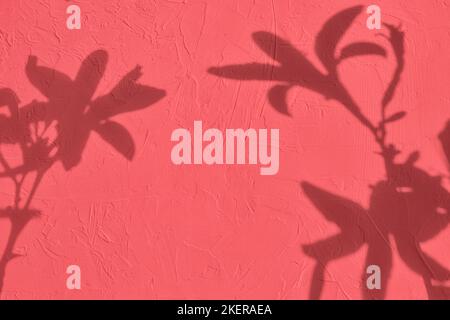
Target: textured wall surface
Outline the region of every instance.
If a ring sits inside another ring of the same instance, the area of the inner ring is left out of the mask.
[[[45,129],[47,116],[60,122],[49,126],[49,136],[66,125],[67,139],[59,142],[68,156],[45,168],[46,157],[32,151],[28,162],[44,169],[30,169],[18,191],[10,173],[0,177],[0,249],[18,256],[4,256],[2,299],[46,298],[231,299],[363,299],[367,265],[380,264],[385,298],[425,299],[433,296],[446,297],[450,264],[450,230],[446,227],[448,171],[445,149],[439,138],[450,118],[450,2],[445,0],[379,0],[383,21],[404,31],[404,68],[387,114],[405,111],[407,116],[388,125],[386,140],[400,151],[394,161],[404,164],[413,151],[421,153],[409,165],[418,175],[406,173],[408,181],[398,187],[410,195],[393,195],[382,182],[389,180],[375,136],[336,99],[326,99],[322,91],[294,85],[287,91],[286,101],[290,116],[278,112],[267,96],[273,86],[285,82],[262,68],[259,79],[252,79],[251,67],[239,76],[218,72],[224,66],[254,63],[277,65],[287,64],[293,75],[302,78],[302,62],[271,58],[289,45],[324,74],[327,70],[314,49],[318,33],[329,18],[345,9],[362,3],[354,1],[228,0],[155,0],[37,1],[1,0],[0,5],[0,88],[9,88],[20,101],[8,90],[0,94],[0,123],[6,128],[13,104],[36,111],[39,130]],[[202,120],[204,128],[280,128],[280,170],[276,176],[261,176],[257,166],[176,166],[170,161],[172,131],[179,127],[192,128],[194,120]],[[371,122],[379,123],[381,102],[397,66],[395,48],[389,43],[389,28],[385,25],[379,30],[367,30],[365,6],[339,42],[339,48],[356,41],[373,42],[386,49],[386,55],[365,55],[343,60],[336,69],[342,83]],[[90,102],[111,92],[118,82],[138,65],[142,67],[138,83],[153,88],[158,95],[141,108],[138,101],[125,112],[112,112],[110,119],[130,133],[124,144],[113,142],[115,135],[103,136],[84,123],[83,112],[96,105]],[[25,213],[9,208],[18,194],[22,203],[30,196],[38,172],[45,173],[26,211],[40,211],[23,224],[11,215]],[[22,164],[23,145],[0,139],[1,156],[13,168]],[[66,267],[73,264],[81,266],[82,290],[66,289]],[[82,30],[66,29],[67,5],[76,3],[81,9]],[[264,52],[254,33],[263,31],[285,39]],[[95,50],[87,75],[76,78],[83,62]],[[371,233],[382,223],[383,245]],[[70,112],[83,100],[86,89],[86,108]],[[17,238],[12,249],[6,243],[16,231]],[[47,107],[46,116],[39,116],[40,103]],[[369,216],[367,224],[354,215]],[[71,147],[81,152],[71,156]],[[435,229],[436,213],[440,219]]]

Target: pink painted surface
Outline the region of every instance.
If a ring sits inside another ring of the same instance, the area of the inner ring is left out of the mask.
[[[132,161],[128,161],[95,133],[90,136],[79,164],[67,172],[59,161],[45,174],[30,207],[42,213],[28,223],[15,243],[14,252],[21,255],[7,263],[1,298],[109,299],[114,298],[161,299],[308,299],[312,286],[322,286],[321,299],[361,299],[369,245],[365,244],[349,254],[330,261],[320,279],[314,276],[315,259],[305,254],[304,246],[339,234],[339,225],[328,219],[309,198],[300,184],[306,182],[360,205],[365,211],[369,207],[373,186],[387,177],[383,160],[371,133],[338,102],[304,88],[294,87],[286,94],[290,117],[276,112],[266,94],[278,82],[234,80],[208,73],[209,68],[254,62],[278,64],[253,41],[252,34],[261,31],[273,33],[289,42],[320,70],[326,72],[314,51],[316,37],[325,22],[338,12],[355,5],[355,1],[223,0],[193,1],[29,1],[1,0],[0,5],[0,88],[11,88],[20,99],[20,106],[47,99],[30,81],[25,71],[29,56],[37,56],[38,65],[52,68],[74,79],[83,60],[94,51],[101,49],[107,52],[109,62],[92,98],[107,94],[136,65],[142,66],[141,84],[164,90],[166,95],[146,108],[113,116],[114,120],[130,132],[136,148]],[[441,0],[380,1],[383,21],[400,27],[405,34],[405,68],[388,112],[407,111],[407,116],[389,126],[388,140],[401,150],[398,160],[403,163],[413,151],[420,151],[420,157],[414,165],[431,176],[443,175],[442,186],[448,186],[447,160],[438,136],[450,118],[449,70],[450,66],[450,2]],[[171,132],[178,127],[192,128],[194,120],[202,120],[204,128],[280,128],[280,170],[277,176],[260,176],[258,166],[175,166],[170,162]],[[372,41],[386,48],[388,57],[364,56],[343,61],[338,69],[341,80],[371,121],[378,121],[381,100],[396,67],[394,54],[387,40],[365,27],[366,15],[363,10],[342,39],[340,46],[356,41]],[[399,250],[391,233],[388,238],[392,254],[392,267],[385,298],[424,299],[432,296],[424,283],[426,268],[408,266]],[[450,228],[445,228],[420,243],[422,251],[446,268],[450,268]],[[72,264],[80,265],[82,272],[82,289],[71,291],[66,288],[66,267]],[[66,29],[66,8],[71,3],[78,4],[82,11],[82,30]],[[7,179],[0,179],[0,207],[5,208],[14,202],[14,185]],[[2,152],[11,163],[20,163],[20,151],[12,145],[1,144]],[[4,251],[11,227],[9,219],[0,219],[0,250]],[[400,214],[400,226],[415,218],[409,210],[399,213],[393,208],[387,215]],[[24,183],[21,193],[24,198],[31,192],[31,180]],[[418,194],[414,198],[420,203],[429,201],[433,194]],[[445,283],[434,283],[440,296],[445,298]],[[336,256],[346,244],[335,242]],[[7,115],[6,108],[1,107],[0,114]],[[389,35],[385,25],[380,32]]]

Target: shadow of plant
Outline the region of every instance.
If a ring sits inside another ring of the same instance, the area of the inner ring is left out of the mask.
[[[367,243],[368,249],[365,265],[379,265],[382,271],[382,281],[381,290],[370,290],[362,286],[362,293],[365,299],[385,299],[392,268],[392,237],[395,241],[398,255],[410,269],[421,276],[430,298],[446,298],[450,293],[450,289],[442,285],[436,285],[432,281],[446,281],[450,272],[420,248],[420,243],[433,238],[446,228],[449,222],[450,194],[442,185],[440,177],[433,177],[415,165],[420,156],[418,152],[412,153],[404,163],[397,163],[396,158],[400,151],[392,144],[387,144],[387,127],[407,116],[403,111],[388,115],[387,110],[398,86],[405,66],[404,55],[404,35],[400,28],[388,24],[384,25],[388,33],[386,37],[395,55],[396,68],[380,103],[380,123],[372,123],[363,113],[341,81],[338,72],[338,66],[344,60],[363,55],[375,55],[387,58],[387,50],[375,43],[365,42],[353,43],[336,52],[341,39],[362,10],[363,6],[356,6],[337,13],[325,23],[316,38],[315,52],[327,72],[323,73],[300,52],[288,42],[275,35],[265,32],[255,32],[252,38],[262,50],[278,63],[272,64],[252,63],[209,68],[209,73],[231,79],[269,81],[278,82],[268,92],[268,99],[273,107],[281,113],[289,115],[286,99],[287,92],[294,87],[301,87],[317,92],[327,99],[334,99],[344,106],[362,125],[369,129],[380,149],[386,172],[386,178],[372,186],[370,205],[367,209],[352,201],[326,191],[307,182],[301,184],[305,194],[326,219],[336,224],[341,229],[338,234],[312,244],[303,245],[304,252],[315,260],[315,264],[310,293],[310,299],[320,299],[323,288],[323,277],[329,262],[350,255]],[[441,136],[441,140],[447,142],[446,154],[450,155],[450,128]],[[365,284],[366,273],[364,267],[360,280]]]
[[[7,265],[15,257],[14,246],[17,239],[30,220],[39,215],[39,211],[30,208],[37,189],[48,170],[57,162],[61,162],[65,170],[69,171],[81,162],[83,151],[92,132],[97,133],[100,137],[128,160],[132,160],[135,153],[134,141],[126,128],[111,118],[120,114],[143,109],[157,102],[165,96],[165,91],[136,83],[142,74],[141,67],[137,66],[121,79],[117,85],[107,94],[93,99],[94,94],[107,66],[108,55],[106,51],[98,50],[89,55],[82,63],[76,77],[72,79],[59,71],[38,65],[38,58],[30,55],[25,69],[29,82],[46,97],[47,101],[34,101],[20,108],[18,96],[9,88],[0,89],[0,107],[7,107],[7,114],[0,114],[0,145],[5,144],[18,145],[21,152],[21,164],[13,167],[0,150],[0,163],[3,167],[0,178],[10,179],[15,185],[14,200],[12,205],[0,211],[0,218],[10,219],[11,229],[6,247],[0,260],[0,293],[3,287]],[[20,197],[25,180],[28,176],[32,177],[32,187],[25,200]],[[56,126],[56,134],[48,133]]]

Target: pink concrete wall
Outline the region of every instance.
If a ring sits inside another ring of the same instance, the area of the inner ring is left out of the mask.
[[[37,56],[37,66],[46,66],[74,79],[84,59],[95,50],[105,50],[109,59],[92,99],[105,95],[136,65],[143,66],[138,83],[165,91],[145,108],[115,115],[112,119],[127,129],[135,144],[135,152],[126,159],[95,132],[90,135],[77,165],[64,167],[59,160],[46,172],[29,208],[41,212],[22,229],[12,251],[20,256],[7,261],[1,298],[41,298],[248,299],[308,299],[313,287],[324,299],[360,299],[364,296],[364,272],[372,243],[362,241],[350,253],[341,252],[358,233],[359,223],[345,213],[368,214],[374,185],[386,179],[386,171],[373,135],[339,101],[325,99],[322,93],[297,86],[288,91],[286,100],[291,117],[279,113],[268,99],[268,91],[280,81],[234,79],[214,73],[215,68],[245,63],[280,64],[256,44],[252,34],[263,30],[288,41],[322,72],[326,71],[314,49],[316,38],[325,22],[340,11],[361,3],[353,1],[228,0],[188,1],[51,0],[35,1],[1,0],[0,5],[0,88],[9,88],[19,97],[21,107],[49,100],[25,73],[29,56]],[[379,1],[383,22],[399,26],[404,33],[405,66],[388,112],[407,111],[406,117],[389,125],[387,139],[401,151],[396,160],[402,164],[414,150],[421,154],[414,167],[422,170],[425,179],[440,175],[445,176],[437,185],[448,186],[448,166],[439,136],[450,116],[449,72],[450,68],[450,3],[439,0]],[[429,276],[438,264],[450,269],[450,230],[444,227],[424,238],[408,232],[409,225],[425,230],[435,212],[422,212],[419,220],[413,208],[425,203],[424,210],[437,210],[439,206],[432,201],[434,194],[421,184],[412,200],[405,195],[406,210],[388,207],[391,200],[378,199],[386,217],[398,216],[399,223],[385,237],[387,248],[378,250],[392,254],[392,268],[381,263],[385,298],[418,299],[446,295],[446,276]],[[256,166],[174,166],[170,159],[172,130],[182,127],[192,128],[193,120],[202,120],[204,128],[280,128],[280,170],[276,176],[261,176]],[[379,119],[381,100],[396,68],[395,54],[388,40],[375,34],[390,35],[386,26],[377,32],[366,29],[367,15],[363,9],[342,39],[338,48],[355,41],[375,42],[387,50],[386,57],[371,55],[344,60],[337,69],[342,83],[367,117],[375,124]],[[70,106],[87,79],[81,84],[53,87],[59,107]],[[82,290],[66,289],[66,267],[72,264],[82,267]],[[73,3],[81,6],[82,30],[66,29],[66,7]],[[0,207],[6,208],[14,203],[14,184],[10,178],[0,179]],[[22,155],[16,144],[1,144],[2,155],[13,165],[20,165]],[[322,253],[317,249],[308,256],[306,246],[341,233],[345,235]],[[0,219],[0,250],[5,251],[13,219]],[[418,266],[413,254],[423,252],[436,261],[436,266]],[[399,249],[402,236],[420,240],[420,248]],[[29,174],[20,191],[23,200],[30,195],[34,177]],[[317,276],[315,259],[330,259],[322,275]],[[332,194],[341,197],[333,208],[326,205]],[[323,198],[324,209],[311,198]],[[80,128],[73,128],[73,136],[83,135]],[[3,105],[0,115],[10,116]],[[64,116],[66,123],[77,115]],[[432,287],[425,285],[431,279]]]

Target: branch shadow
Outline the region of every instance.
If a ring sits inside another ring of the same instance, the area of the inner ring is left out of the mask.
[[[0,145],[8,144],[19,146],[22,157],[20,165],[12,166],[0,150],[0,163],[3,168],[0,177],[13,181],[15,186],[14,204],[0,211],[0,218],[10,219],[11,229],[5,251],[0,260],[0,292],[2,291],[7,265],[14,257],[14,243],[30,220],[39,215],[39,211],[30,208],[36,191],[46,173],[55,163],[60,162],[67,172],[81,163],[83,153],[92,131],[97,134],[120,154],[131,161],[135,153],[135,146],[133,138],[127,129],[112,118],[124,113],[138,111],[146,108],[162,99],[167,94],[163,90],[144,85],[137,82],[142,75],[142,68],[138,65],[122,78],[110,92],[94,99],[94,95],[106,69],[108,58],[107,51],[97,50],[84,59],[74,80],[61,72],[38,64],[38,57],[29,56],[25,69],[27,77],[32,85],[46,97],[47,101],[34,101],[19,108],[19,100],[15,92],[7,88],[0,89],[0,108],[6,107],[6,112],[0,114]],[[26,177],[30,175],[34,176],[31,190],[25,199],[20,198]],[[55,127],[54,133],[49,132]]]

